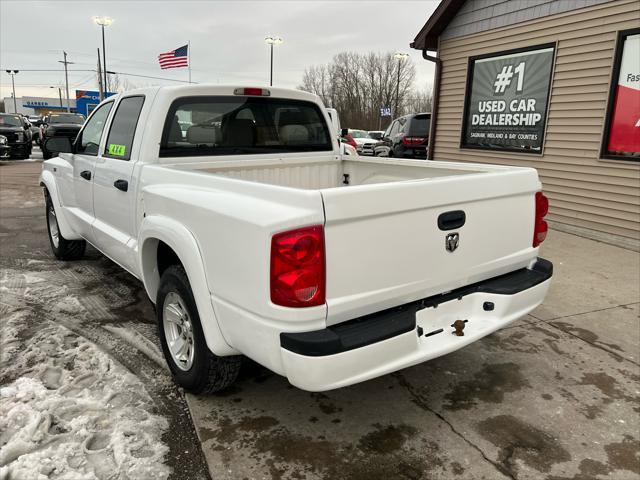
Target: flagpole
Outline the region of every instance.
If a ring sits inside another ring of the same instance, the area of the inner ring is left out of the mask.
[[[189,84],[191,84],[191,55],[190,40],[188,40],[188,76]]]

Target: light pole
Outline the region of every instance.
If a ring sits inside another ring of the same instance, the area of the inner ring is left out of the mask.
[[[57,86],[51,86],[48,88],[56,88],[58,89],[59,97],[60,107],[63,108],[62,95],[61,91],[61,87]]]
[[[283,38],[276,36],[265,36],[265,42],[270,45],[270,86],[274,85],[273,84],[273,59],[274,45],[278,45],[283,43]]]
[[[105,26],[108,26],[112,24],[114,20],[112,18],[104,16],[95,16],[91,18],[96,24],[101,26],[102,33],[103,61],[104,82],[103,83],[105,91],[105,95],[109,91],[108,82],[106,60],[105,35]]]
[[[393,57],[398,60],[398,70],[397,77],[396,94],[395,109],[393,113],[394,117],[398,117],[399,94],[400,76],[401,70],[401,66],[402,62],[409,58],[409,54],[396,52]]]
[[[15,88],[15,84],[14,79],[15,75],[19,73],[19,70],[6,70],[6,73],[10,75],[12,80],[13,104],[14,102],[14,113],[17,113],[17,106]]]

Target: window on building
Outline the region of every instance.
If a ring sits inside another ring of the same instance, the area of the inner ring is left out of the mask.
[[[619,33],[613,69],[601,156],[607,158],[625,160],[640,161],[640,29],[626,30]]]
[[[554,59],[555,44],[547,44],[473,57],[469,59],[463,126],[460,147],[467,148],[541,154],[546,122],[549,91]]]
[[[105,148],[105,156],[108,157],[123,160],[129,160],[131,157],[131,150],[138,120],[144,101],[144,96],[133,96],[123,98],[120,102],[115,113],[110,129]]]

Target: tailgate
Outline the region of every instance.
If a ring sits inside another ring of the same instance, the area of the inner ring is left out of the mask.
[[[328,189],[322,191],[326,218],[325,231],[327,274],[327,325],[333,324],[450,290],[528,266],[536,258],[537,250],[532,247],[533,228],[535,212],[534,195],[541,187],[535,169],[509,169],[499,168],[492,171],[449,177]],[[442,231],[438,226],[438,216],[450,211],[464,211],[466,218],[463,227]],[[446,247],[448,234],[459,234],[458,246],[450,252]]]

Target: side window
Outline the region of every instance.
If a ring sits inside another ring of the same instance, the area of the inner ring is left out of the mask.
[[[101,137],[110,111],[113,105],[113,102],[109,102],[98,108],[87,122],[78,140],[76,148],[76,153],[95,156],[98,154]]]
[[[393,138],[398,132],[399,128],[399,121],[395,120],[391,127],[391,132],[390,130],[389,136]]]
[[[132,96],[123,98],[120,102],[113,118],[107,140],[104,155],[106,157],[124,160],[129,160],[131,157],[131,149],[139,117],[144,101],[144,96]]]

